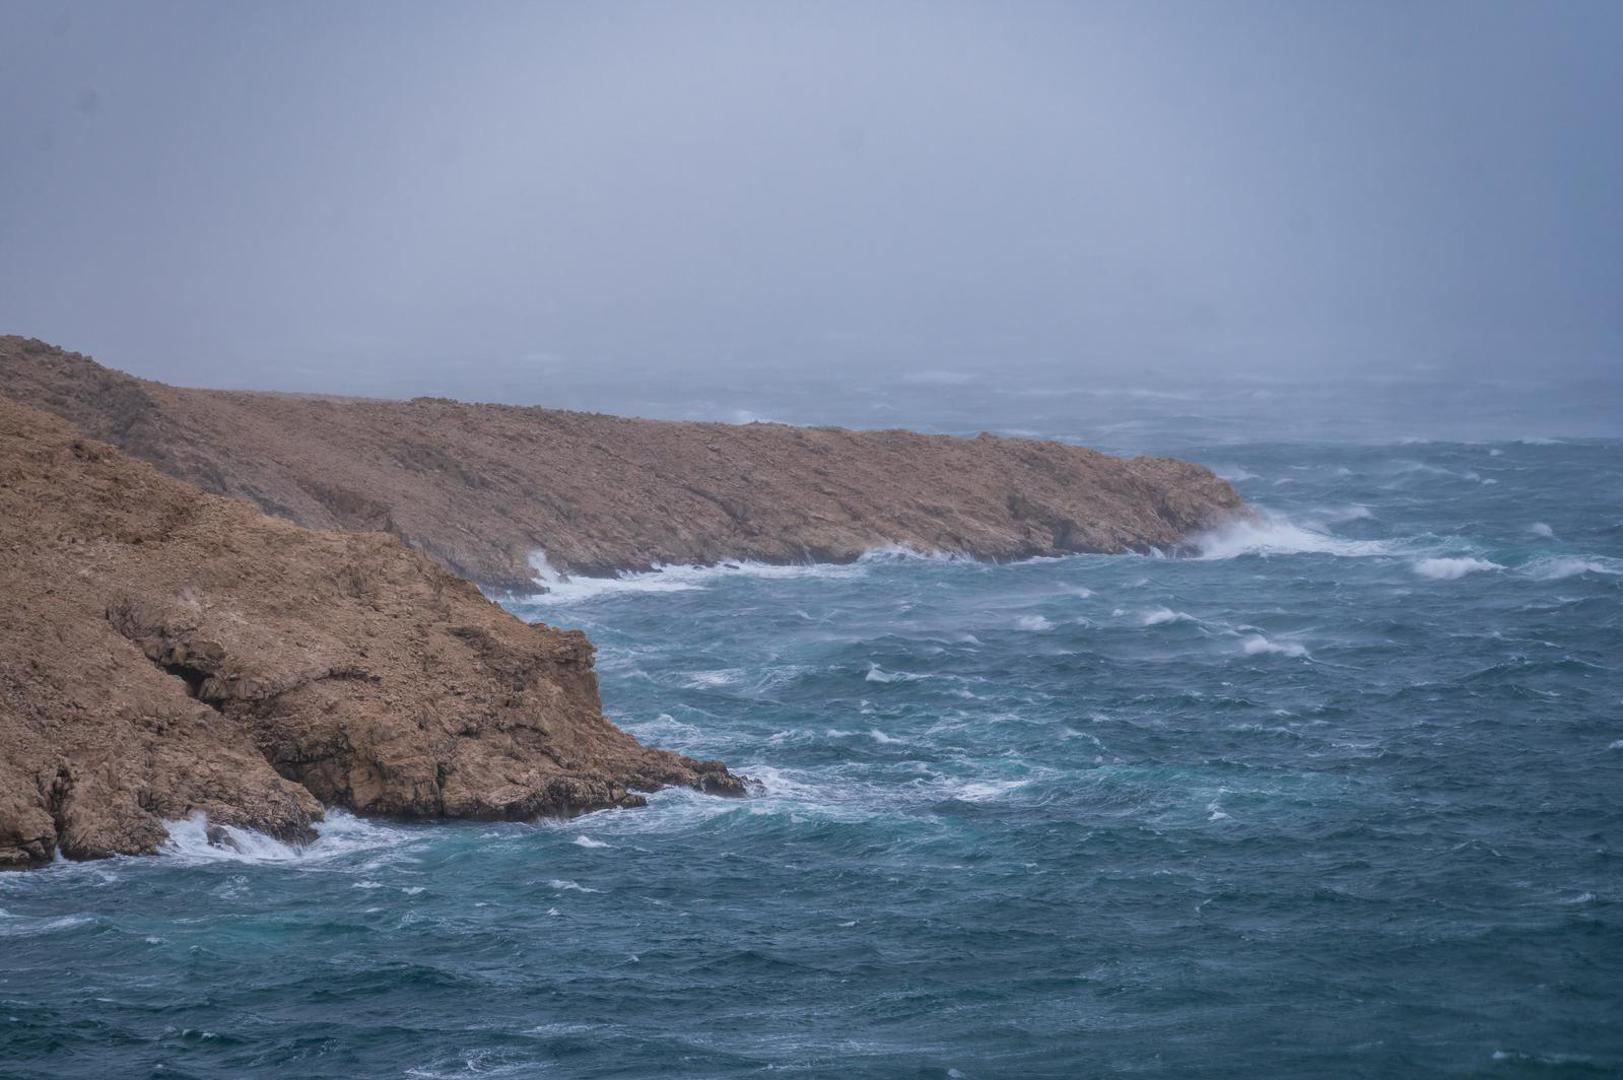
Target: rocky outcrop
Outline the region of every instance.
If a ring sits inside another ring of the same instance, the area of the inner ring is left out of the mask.
[[[587,639],[579,633],[523,624],[424,556],[382,533],[316,532],[262,514],[247,503],[208,496],[71,429],[61,420],[0,397],[0,867],[154,850],[166,836],[162,822],[201,810],[217,823],[251,827],[288,839],[307,838],[325,806],[407,817],[525,818],[639,804],[641,792],[672,783],[724,794],[742,793],[742,783],[722,766],[642,746],[602,716]],[[117,427],[135,444],[170,430],[135,391],[118,380],[85,390],[101,406],[114,399]]]
[[[132,378],[38,341],[0,337],[0,388],[209,492],[249,498],[267,511],[312,528],[389,531],[458,573],[489,587],[524,590],[532,586],[530,556],[539,549],[558,570],[597,575],[665,563],[847,561],[883,544],[1001,559],[1035,555],[1177,548],[1192,533],[1214,525],[1243,506],[1234,489],[1202,466],[1167,458],[1121,459],[1072,445],[988,436],[970,439],[892,431],[652,421],[552,410],[425,399],[404,402],[182,389]]]

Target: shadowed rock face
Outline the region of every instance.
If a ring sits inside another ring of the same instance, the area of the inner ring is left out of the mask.
[[[602,716],[587,639],[580,633],[524,624],[421,554],[382,533],[314,532],[262,514],[246,503],[208,496],[79,434],[61,420],[0,397],[0,868],[38,864],[59,851],[73,859],[152,851],[166,837],[161,822],[201,809],[216,822],[251,827],[289,839],[307,838],[324,805],[405,817],[525,818],[641,803],[638,791],[676,783],[723,794],[741,794],[743,784],[721,766],[642,746]],[[86,391],[114,404],[116,422],[135,443],[166,429],[125,380]]]
[[[984,436],[968,439],[904,432],[652,421],[543,409],[423,399],[404,402],[182,389],[129,377],[35,340],[0,337],[0,386],[13,397],[46,410],[209,492],[249,498],[266,511],[313,528],[390,531],[458,573],[489,587],[526,591],[533,587],[529,556],[540,549],[559,571],[599,574],[660,563],[844,561],[887,543],[992,558],[1178,547],[1188,536],[1244,509],[1234,489],[1202,466],[1167,458],[1122,459],[1066,444]]]

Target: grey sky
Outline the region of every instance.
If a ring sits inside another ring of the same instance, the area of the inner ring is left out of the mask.
[[[445,389],[543,399],[550,371],[852,370],[924,373],[1032,367],[1107,378],[1140,371],[1458,371],[1613,377],[1623,365],[1623,7],[1616,2],[791,4],[0,3],[0,329],[39,335],[141,374],[200,384],[392,392]]]

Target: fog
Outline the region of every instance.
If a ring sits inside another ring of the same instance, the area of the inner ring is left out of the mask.
[[[679,387],[848,387],[853,379],[926,386],[1126,385],[1169,394],[1199,381],[1375,378],[1573,386],[1601,416],[1623,368],[1623,6],[1615,3],[1201,3],[855,4],[13,4],[0,8],[0,330],[37,335],[145,376],[192,384],[387,394],[424,393],[681,412]]]

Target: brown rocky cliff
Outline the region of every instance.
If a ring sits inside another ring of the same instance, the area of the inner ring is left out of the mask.
[[[1121,459],[1073,445],[987,436],[971,439],[906,432],[638,420],[556,410],[421,399],[405,402],[183,389],[136,379],[34,340],[0,336],[0,392],[62,416],[79,428],[210,492],[250,498],[265,510],[313,528],[388,530],[474,582],[518,591],[530,585],[529,555],[540,549],[560,571],[598,574],[662,563],[845,561],[888,543],[1000,559],[1035,555],[1173,548],[1243,508],[1235,489],[1199,465],[1167,458]]]
[[[525,818],[639,803],[637,792],[672,783],[737,794],[743,786],[721,766],[643,747],[601,714],[589,643],[581,634],[524,624],[485,599],[476,589],[386,534],[312,531],[263,515],[246,503],[207,496],[76,432],[61,420],[0,397],[0,866],[36,865],[58,851],[75,858],[153,851],[166,836],[161,822],[201,809],[217,822],[252,827],[286,838],[306,838],[325,804],[370,813],[423,817]],[[134,442],[167,430],[138,396],[116,379],[111,388],[89,389],[101,409],[109,392],[117,398],[117,426]]]

